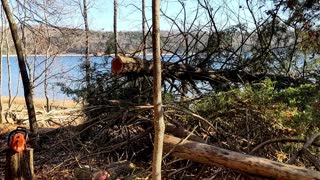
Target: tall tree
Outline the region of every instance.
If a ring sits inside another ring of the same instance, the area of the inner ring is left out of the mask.
[[[161,167],[163,148],[163,142],[165,126],[164,122],[163,111],[162,101],[161,86],[161,71],[160,48],[160,0],[152,0],[152,22],[153,26],[152,33],[153,57],[153,61],[154,65],[153,74],[154,81],[153,88],[153,92],[154,114],[154,128],[155,132],[154,145],[153,157],[152,170],[152,179],[161,180]]]
[[[114,40],[115,56],[119,55],[118,54],[118,48],[117,43],[118,39],[117,34],[117,15],[118,1],[116,0],[114,0]]]
[[[3,8],[7,17],[10,28],[16,51],[17,55],[18,62],[22,80],[24,88],[24,92],[25,100],[28,112],[30,129],[33,133],[37,134],[38,132],[38,128],[36,120],[35,108],[33,102],[33,98],[32,94],[30,81],[28,75],[27,69],[25,64],[23,50],[21,40],[19,37],[16,23],[15,23],[13,15],[11,11],[7,0],[1,0]]]
[[[48,9],[47,1],[45,0],[43,0],[44,8],[44,20],[46,24],[45,25],[45,33],[48,38],[48,41],[46,50],[45,67],[45,72],[44,77],[45,75],[44,82],[44,91],[46,102],[46,111],[49,112],[50,110],[50,102],[48,94],[48,89],[49,71],[49,62],[50,54],[51,44],[51,40],[50,36],[51,36],[48,25],[47,26],[48,22],[47,7]],[[35,46],[35,52],[37,48]]]
[[[27,34],[27,26],[25,23],[21,23],[20,25],[21,33],[21,37],[23,52],[24,58],[28,73],[29,73],[30,87],[31,85],[31,93],[33,97],[34,95],[34,86],[35,86],[34,82],[35,76],[35,71],[36,61],[37,59],[35,54],[33,62],[28,56]],[[27,8],[22,8],[22,22],[26,22],[28,18],[27,12]],[[23,0],[23,4],[22,5],[23,7],[27,7],[27,1],[25,0]]]
[[[146,45],[145,30],[145,25],[146,21],[145,10],[145,0],[142,0],[142,42],[143,58],[145,61],[146,57]]]
[[[84,22],[85,28],[85,64],[86,78],[86,82],[87,92],[85,93],[88,93],[90,85],[90,65],[89,48],[89,30],[88,19],[88,15],[87,10],[88,12],[87,4],[87,0],[83,0],[83,10],[82,14]]]
[[[3,123],[2,112],[3,112],[2,99],[2,56],[3,48],[4,32],[5,28],[4,25],[3,10],[2,8],[0,9],[1,13],[0,11],[1,17],[1,25],[2,29],[1,32],[0,49],[0,123]]]
[[[13,103],[12,97],[11,74],[11,63],[9,57],[10,59],[9,51],[10,53],[9,37],[8,38],[9,34],[8,33],[9,29],[6,28],[5,32],[6,40],[6,55],[7,69],[8,75],[7,73],[8,79],[7,83],[8,91],[8,109],[6,113],[5,114],[5,118],[8,123],[8,118],[11,113],[12,101]],[[17,92],[19,88],[20,87],[17,87]],[[19,84],[19,79],[18,82]]]

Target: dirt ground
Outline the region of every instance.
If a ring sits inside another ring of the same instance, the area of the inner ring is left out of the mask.
[[[78,103],[72,100],[51,100],[50,105],[52,109],[49,113],[45,111],[45,99],[35,98],[34,103],[36,109],[37,119],[39,123],[39,133],[46,133],[54,130],[60,127],[67,126],[68,122],[78,119],[81,115],[81,104]],[[2,124],[0,124],[0,179],[3,179],[4,175],[5,155],[4,151],[7,147],[8,134],[19,126],[23,126],[29,129],[28,124],[28,118],[24,97],[16,97],[13,104],[11,111],[16,117],[16,119],[12,118],[13,117],[7,118],[10,120],[9,123],[5,122]],[[4,121],[6,121],[4,118],[6,113],[8,110],[8,97],[2,97],[3,112],[2,115]],[[37,177],[36,179],[43,179],[38,177],[44,177],[43,173],[47,172],[38,168],[43,166],[35,161],[35,170],[39,173],[43,174]],[[45,152],[40,152],[41,156],[48,157]],[[22,121],[16,121],[17,119]]]

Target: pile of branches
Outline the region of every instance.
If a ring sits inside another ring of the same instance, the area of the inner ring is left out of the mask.
[[[70,153],[69,158],[60,167],[72,169],[87,164],[104,169],[111,163],[119,161],[127,160],[137,165],[135,171],[123,174],[120,176],[147,177],[151,174],[151,165],[153,145],[153,128],[152,85],[150,77],[132,74],[125,76],[117,76],[98,74],[94,78],[89,90],[89,94],[86,98],[87,104],[83,111],[86,116],[87,122],[69,131],[71,135],[67,133],[58,139],[62,140],[60,151],[66,153]],[[319,169],[319,160],[314,154],[314,150],[320,146],[316,141],[318,135],[316,134],[309,139],[295,139],[291,137],[297,135],[295,130],[281,126],[273,119],[267,119],[265,109],[255,105],[246,99],[238,99],[224,111],[220,111],[216,108],[198,109],[194,107],[208,98],[204,94],[198,98],[190,100],[181,99],[177,101],[168,94],[164,94],[164,112],[166,123],[166,133],[174,136],[212,145],[246,154],[251,154],[286,163],[301,165],[313,169]],[[163,162],[163,177],[171,179],[186,178],[222,178],[229,179],[247,175],[243,173],[219,167],[205,165],[191,161],[170,156],[170,152],[165,152]],[[219,101],[212,105],[219,106]],[[308,147],[313,150],[308,153]],[[276,106],[270,109],[276,110]],[[286,149],[290,149],[290,155]],[[69,139],[72,143],[65,140]]]
[[[108,165],[119,161],[128,160],[136,165],[134,171],[121,174],[118,176],[143,177],[148,177],[151,172],[150,164],[151,166],[153,143],[153,111],[150,105],[141,106],[113,100],[106,105],[86,107],[88,121],[86,123],[71,129],[66,129],[56,134],[53,145],[58,153],[52,156],[57,157],[59,164],[51,163],[55,165],[52,172],[58,172],[64,169],[72,169],[88,164],[96,168],[105,169]],[[169,103],[165,104],[166,133],[179,137],[212,145],[247,154],[253,154],[280,161],[286,161],[278,155],[286,146],[287,142],[303,144],[306,140],[292,139],[288,138],[288,135],[294,133],[286,129],[279,129],[270,122],[263,119],[263,113],[259,109],[239,100],[239,101],[229,113],[224,114],[214,113],[206,119],[186,106],[186,103]],[[170,152],[164,153],[163,168],[163,176],[170,179],[185,178],[235,178],[249,175],[219,167],[210,166],[170,156]],[[320,160],[311,153],[311,158],[315,163],[310,162],[305,153],[299,152],[300,158],[295,157],[292,161],[300,165],[303,164],[310,168],[319,168],[316,164]],[[315,142],[316,136],[314,136],[312,141],[308,141],[309,146],[320,147],[320,144]],[[230,120],[226,122],[222,122],[218,117],[224,117]],[[52,148],[52,144],[49,146],[47,141],[44,150]],[[62,163],[60,159],[65,159]],[[262,142],[266,143],[259,146]],[[54,158],[48,161],[54,161]]]

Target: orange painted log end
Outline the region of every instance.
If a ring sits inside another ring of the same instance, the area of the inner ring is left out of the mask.
[[[112,61],[112,68],[111,66],[112,73],[120,73],[123,67],[121,60],[121,57],[120,56],[116,56]]]
[[[116,56],[112,61],[112,68],[111,66],[112,73],[117,73],[115,74],[122,73],[124,72],[122,71],[126,71],[124,70],[129,68],[124,68],[131,64],[137,64],[138,62],[138,60],[132,57],[118,56]]]

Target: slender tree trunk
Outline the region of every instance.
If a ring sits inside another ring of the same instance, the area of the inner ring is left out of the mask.
[[[12,94],[11,77],[11,65],[9,53],[10,51],[9,41],[8,37],[9,35],[8,33],[9,29],[6,29],[6,59],[7,64],[8,78],[7,87],[8,85],[8,109],[5,115],[5,118],[8,123],[8,117],[11,112],[12,102]],[[19,80],[18,81],[19,83]]]
[[[118,54],[118,49],[117,45],[118,41],[117,32],[117,12],[118,4],[117,0],[114,0],[114,46],[115,50],[114,54],[115,52],[115,58]]]
[[[48,94],[48,86],[49,70],[48,72],[49,64],[49,57],[51,46],[51,42],[49,29],[47,24],[48,20],[46,10],[47,12],[47,7],[46,0],[43,1],[45,10],[44,13],[45,23],[46,21],[45,27],[46,31],[46,35],[48,38],[48,45],[46,51],[45,68],[44,77],[45,75],[44,84],[44,91],[46,102],[46,110],[48,113],[51,109],[50,108],[50,102]]]
[[[3,111],[2,94],[2,62],[3,48],[4,34],[5,29],[4,22],[3,14],[3,10],[1,7],[1,28],[2,26],[1,30],[1,34],[0,47],[0,123],[3,123],[3,117],[2,115]]]
[[[146,60],[146,45],[145,30],[145,25],[146,21],[145,10],[145,0],[142,0],[142,42],[143,40],[142,44],[143,56],[143,60]]]
[[[18,62],[22,80],[24,88],[24,92],[25,100],[28,112],[30,129],[33,133],[37,134],[38,133],[38,129],[36,119],[35,109],[34,107],[32,94],[30,81],[28,75],[27,69],[25,64],[23,50],[21,40],[18,35],[17,25],[15,24],[13,15],[8,4],[8,0],[1,0],[3,8],[4,8],[9,24],[11,30],[12,38],[13,39],[17,55]]]
[[[152,169],[152,179],[161,180],[161,167],[163,147],[163,142],[165,127],[163,113],[162,101],[161,86],[161,71],[160,48],[160,0],[152,0],[152,19],[153,29],[152,33],[153,55],[154,67],[153,71],[154,75],[153,74],[154,80],[153,90],[154,112],[154,127],[155,131],[154,146],[153,156]]]
[[[28,57],[27,46],[27,42],[25,30],[26,30],[25,24],[21,24],[21,30],[22,34],[21,37],[23,53],[24,57],[24,61],[28,70],[29,75],[29,79],[30,83],[31,91],[32,96],[34,96],[34,89],[35,69],[36,57],[35,55],[33,63],[32,61],[30,62]],[[27,17],[26,10],[24,7],[24,22]],[[26,0],[23,1],[23,6],[26,7]]]
[[[1,36],[0,49],[0,123],[1,123],[5,122],[3,120],[3,115],[2,117],[3,111],[2,95],[2,58],[3,46],[4,32],[3,13],[1,9],[1,16],[2,26],[1,24],[2,28]]]
[[[91,75],[90,69],[90,65],[89,48],[89,27],[88,23],[87,6],[87,1],[85,0],[83,0],[83,18],[85,26],[85,62],[86,80],[86,98],[88,98],[88,94],[90,90],[90,73]]]
[[[6,50],[7,48],[6,57],[7,62],[8,80],[8,85],[7,83],[8,91],[8,109],[5,117],[8,123],[8,116],[11,112],[11,110],[13,103],[15,99],[18,95],[19,94],[20,80],[21,77],[19,75],[18,78],[17,82],[16,91],[14,96],[13,98],[12,91],[12,81],[11,66],[10,53],[9,36],[8,34],[9,30],[10,29],[6,29]]]
[[[44,91],[46,102],[46,110],[48,113],[51,109],[50,108],[50,102],[48,94],[48,81],[49,75],[48,68],[49,64],[48,60],[49,62],[49,58],[50,44],[48,48],[46,51],[45,67],[45,72],[44,77],[45,75],[44,79],[45,77],[44,82]]]

